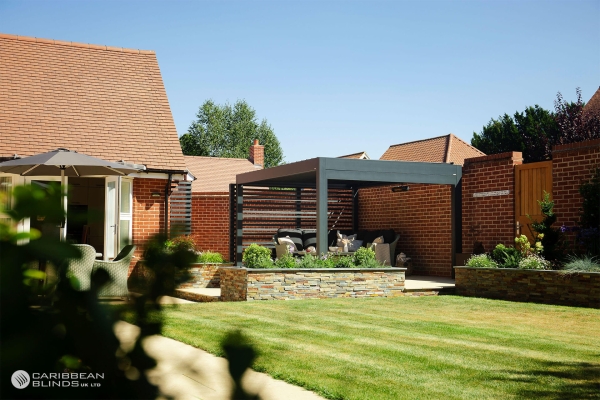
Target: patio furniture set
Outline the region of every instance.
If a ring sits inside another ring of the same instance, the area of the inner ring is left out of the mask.
[[[372,248],[375,252],[377,261],[383,265],[394,265],[394,257],[397,243],[399,239],[400,235],[395,233],[393,229],[385,230],[359,230],[355,233],[347,231],[332,230],[328,232],[327,242],[331,254],[348,255],[353,253],[360,247]],[[300,229],[280,228],[273,237],[273,241],[275,246],[276,257],[279,258],[285,254],[290,252],[296,256],[301,256],[307,253],[317,253],[311,250],[316,249],[317,237],[316,229]]]
[[[96,260],[96,251],[92,246],[85,244],[74,244],[82,253],[82,258],[68,260],[67,270],[67,274],[77,279],[78,285],[75,290],[82,291],[87,291],[91,289],[91,277],[100,269],[106,270],[111,280],[101,286],[98,292],[98,297],[128,297],[129,293],[127,283],[128,272],[131,259],[136,246],[130,245],[125,246],[117,256],[111,261],[104,261]]]

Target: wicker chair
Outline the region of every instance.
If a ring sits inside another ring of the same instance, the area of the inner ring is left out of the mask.
[[[104,269],[110,276],[111,280],[100,288],[98,295],[100,297],[128,297],[129,293],[127,283],[127,278],[130,262],[136,246],[130,245],[126,245],[121,251],[112,261],[100,261],[96,260],[93,264],[93,272],[99,269]]]
[[[73,246],[79,249],[82,253],[82,257],[78,259],[71,259],[67,260],[67,276],[71,276],[76,278],[78,282],[76,289],[78,291],[86,291],[90,290],[91,284],[91,276],[96,256],[96,251],[92,246],[84,244],[74,244]]]

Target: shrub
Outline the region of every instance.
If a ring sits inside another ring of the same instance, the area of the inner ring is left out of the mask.
[[[526,257],[533,254],[540,254],[543,250],[543,246],[540,241],[538,240],[542,240],[545,234],[538,234],[537,237],[538,241],[537,239],[533,248],[531,246],[528,239],[525,235],[521,235],[515,238],[515,247],[520,253],[522,258]]]
[[[519,269],[529,269],[544,270],[549,269],[550,263],[546,260],[540,255],[532,254],[522,259],[519,263]]]
[[[297,263],[295,257],[288,253],[282,256],[275,261],[275,268],[281,268],[279,269],[290,268],[297,268]]]
[[[516,248],[512,247],[507,247],[502,244],[498,244],[492,253],[492,259],[497,262],[499,267],[506,268],[518,268],[519,261],[522,259],[521,254]]]
[[[197,258],[197,262],[200,263],[222,263],[224,262],[224,258],[221,254],[217,252],[206,251],[200,253]]]
[[[567,271],[576,272],[600,272],[600,260],[596,257],[587,255],[580,257],[568,256],[568,262],[564,265],[563,270]]]
[[[273,263],[271,259],[271,250],[270,250],[253,242],[249,247],[245,249],[242,258],[243,263],[245,264],[247,268],[272,268],[274,267]]]
[[[195,242],[191,236],[187,236],[181,235],[183,236],[178,236],[169,240],[165,241],[165,248],[169,251],[173,252],[180,251],[195,251],[196,249]]]
[[[563,258],[564,246],[563,233],[560,228],[553,228],[552,225],[556,222],[557,218],[556,214],[553,212],[554,202],[550,199],[550,195],[548,192],[544,191],[543,200],[537,200],[544,218],[541,222],[537,222],[528,217],[532,221],[531,225],[537,237],[538,235],[541,241],[542,249],[541,254],[548,260],[559,260]]]
[[[372,249],[364,247],[359,247],[354,254],[354,262],[357,267],[366,268],[376,268],[380,266],[375,257],[375,253]]]
[[[467,260],[466,265],[467,267],[484,268],[498,268],[497,263],[493,260],[486,254],[481,254],[477,255],[474,255]]]
[[[355,266],[355,262],[353,257],[351,256],[340,256],[336,258],[333,258],[335,263],[335,267],[338,268],[354,268]]]

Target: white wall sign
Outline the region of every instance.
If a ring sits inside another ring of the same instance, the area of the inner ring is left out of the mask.
[[[509,194],[509,190],[503,190],[501,191],[497,191],[483,192],[475,193],[474,192],[473,197],[487,197],[494,196],[507,195]]]

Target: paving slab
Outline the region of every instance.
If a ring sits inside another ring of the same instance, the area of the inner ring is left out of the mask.
[[[411,276],[405,278],[405,289],[409,290],[428,289],[436,289],[451,288],[455,287],[455,283],[454,279],[442,277],[428,276]]]
[[[158,386],[161,393],[161,398],[171,398],[179,400],[195,399],[216,400],[229,400],[232,387],[232,382],[228,372],[226,359],[214,356],[204,351],[174,340],[158,335],[145,338],[142,344],[146,352],[157,360],[157,365],[154,369],[147,371],[147,377],[152,383]],[[273,378],[265,374],[254,371],[248,369],[243,378],[243,384],[247,391],[259,395],[262,400],[325,400],[321,397],[304,389]],[[129,352],[139,334],[139,327],[119,320],[114,327],[115,333],[119,339],[124,350]]]

